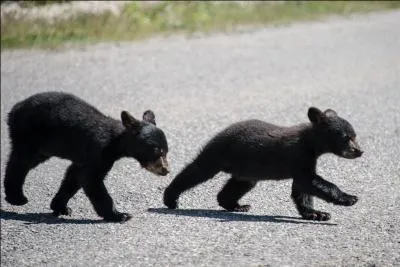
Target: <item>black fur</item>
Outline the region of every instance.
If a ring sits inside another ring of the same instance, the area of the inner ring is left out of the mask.
[[[212,178],[221,171],[232,175],[217,197],[220,206],[229,211],[249,211],[250,205],[238,205],[239,199],[248,192],[261,180],[276,180],[293,178],[292,197],[300,214],[306,219],[321,220],[330,220],[330,214],[313,209],[313,195],[333,204],[349,206],[357,203],[357,197],[344,193],[335,185],[325,180],[316,174],[316,165],[318,157],[325,153],[332,153],[345,158],[359,158],[363,153],[355,140],[356,135],[350,123],[338,116],[335,111],[329,109],[323,112],[312,106],[307,113],[311,122],[291,127],[283,127],[257,120],[249,120],[236,123],[223,130],[208,142],[199,155],[178,174],[164,192],[164,204],[171,209],[177,208],[177,201],[181,193]]]
[[[112,199],[108,193],[103,180],[112,167],[115,161],[123,157],[133,157],[146,169],[158,175],[165,175],[169,172],[166,157],[168,150],[167,140],[162,130],[156,127],[154,113],[150,110],[143,113],[143,121],[135,119],[126,111],[121,111],[121,121],[106,116],[92,106],[74,95],[58,92],[44,92],[32,96],[16,104],[12,109],[8,117],[9,132],[11,141],[11,151],[6,169],[4,184],[6,199],[12,205],[25,205],[28,201],[23,192],[23,186],[27,173],[33,168],[54,156],[72,161],[65,174],[64,179],[59,190],[53,199],[50,206],[56,216],[61,214],[68,215],[72,212],[67,206],[68,201],[82,187],[95,209],[98,215],[109,221],[125,221],[131,218],[130,214],[117,212]]]

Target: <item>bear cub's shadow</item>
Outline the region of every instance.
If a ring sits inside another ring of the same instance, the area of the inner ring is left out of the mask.
[[[57,217],[53,216],[51,212],[45,213],[47,212],[37,213],[20,213],[9,211],[3,210],[5,209],[0,209],[0,220],[12,220],[21,221],[27,224],[95,224],[106,223],[108,222],[100,219],[74,219],[67,217]]]
[[[149,208],[147,212],[160,214],[173,215],[195,217],[209,218],[216,219],[221,222],[262,222],[281,223],[304,224],[311,224],[322,225],[335,226],[338,224],[323,222],[305,220],[300,217],[281,216],[263,215],[255,215],[233,212],[229,212],[224,210],[192,209],[181,209],[173,210],[166,208]],[[19,213],[0,209],[0,218],[3,220],[13,220],[25,222],[25,224],[100,224],[107,223],[106,221],[99,219],[73,219],[66,217],[54,217],[51,212],[45,213]]]
[[[173,215],[195,217],[211,218],[219,220],[221,222],[235,222],[233,221],[241,222],[262,222],[281,223],[304,224],[310,224],[325,225],[334,226],[338,224],[333,223],[321,222],[317,221],[305,220],[300,217],[281,216],[261,215],[256,215],[241,213],[234,212],[230,212],[223,210],[201,209],[175,209],[161,208],[149,208],[148,211],[152,213],[166,214]]]

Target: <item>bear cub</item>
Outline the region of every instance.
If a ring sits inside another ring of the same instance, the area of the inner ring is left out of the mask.
[[[170,173],[167,160],[168,146],[166,137],[162,130],[156,126],[154,113],[150,110],[144,112],[142,120],[136,119],[126,111],[121,112],[121,121],[107,116],[83,100],[71,94],[60,92],[44,92],[33,95],[14,105],[9,114],[7,120],[11,142],[11,150],[6,167],[4,183],[6,201],[14,205],[25,205],[28,201],[23,192],[23,186],[26,176],[30,170],[54,156],[69,160],[73,163],[68,167],[60,187],[53,199],[50,206],[55,216],[71,214],[71,209],[66,205],[81,187],[99,216],[106,221],[122,222],[130,219],[131,215],[127,213],[122,213],[117,210],[104,184],[104,179],[112,167],[115,161],[123,157],[130,157],[135,159],[147,170],[157,175],[164,176]]]
[[[338,116],[334,110],[328,109],[324,112],[314,107],[310,107],[308,111],[308,117],[311,123],[305,123],[290,127],[284,127],[257,120],[248,120],[232,124],[212,138],[204,147],[194,160],[179,173],[165,190],[164,195],[164,204],[171,209],[177,208],[177,202],[181,193],[212,178],[221,171],[232,175],[226,184],[218,194],[217,198],[219,205],[228,211],[246,212],[250,209],[250,205],[241,205],[237,202],[255,186],[258,181],[269,180],[293,179],[291,196],[299,213],[304,219],[325,221],[330,219],[330,213],[315,210],[313,206],[313,196],[337,205],[350,206],[356,204],[358,197],[342,192],[336,185],[325,180],[315,172],[318,157],[325,153],[332,153],[343,158],[352,159],[360,157],[363,153],[356,141],[356,134],[351,124],[344,119]]]

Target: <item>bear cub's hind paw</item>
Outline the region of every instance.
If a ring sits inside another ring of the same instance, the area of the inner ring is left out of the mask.
[[[28,203],[28,199],[23,195],[19,195],[21,196],[11,196],[13,197],[7,196],[5,199],[7,202],[13,205],[20,206],[24,205]]]
[[[170,209],[177,209],[178,205],[176,200],[164,200],[164,204]]]

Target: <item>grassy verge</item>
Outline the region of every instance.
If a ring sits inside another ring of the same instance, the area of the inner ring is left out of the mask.
[[[1,49],[14,48],[37,47],[56,47],[67,42],[90,43],[101,41],[133,40],[150,36],[154,34],[166,34],[174,32],[190,33],[195,32],[225,31],[230,30],[239,25],[260,25],[289,23],[295,21],[317,19],[329,15],[347,15],[353,13],[362,13],[372,11],[400,8],[400,1],[338,1],[334,2],[326,1],[293,1],[277,4],[263,2],[241,5],[239,3],[223,2],[218,3],[207,1],[202,2],[198,1],[194,2],[188,1],[184,2],[163,2],[157,5],[145,5],[134,2],[127,5],[118,17],[110,13],[99,15],[83,15],[69,20],[50,22],[40,19],[31,20],[15,19],[10,16],[3,16],[1,27]]]

